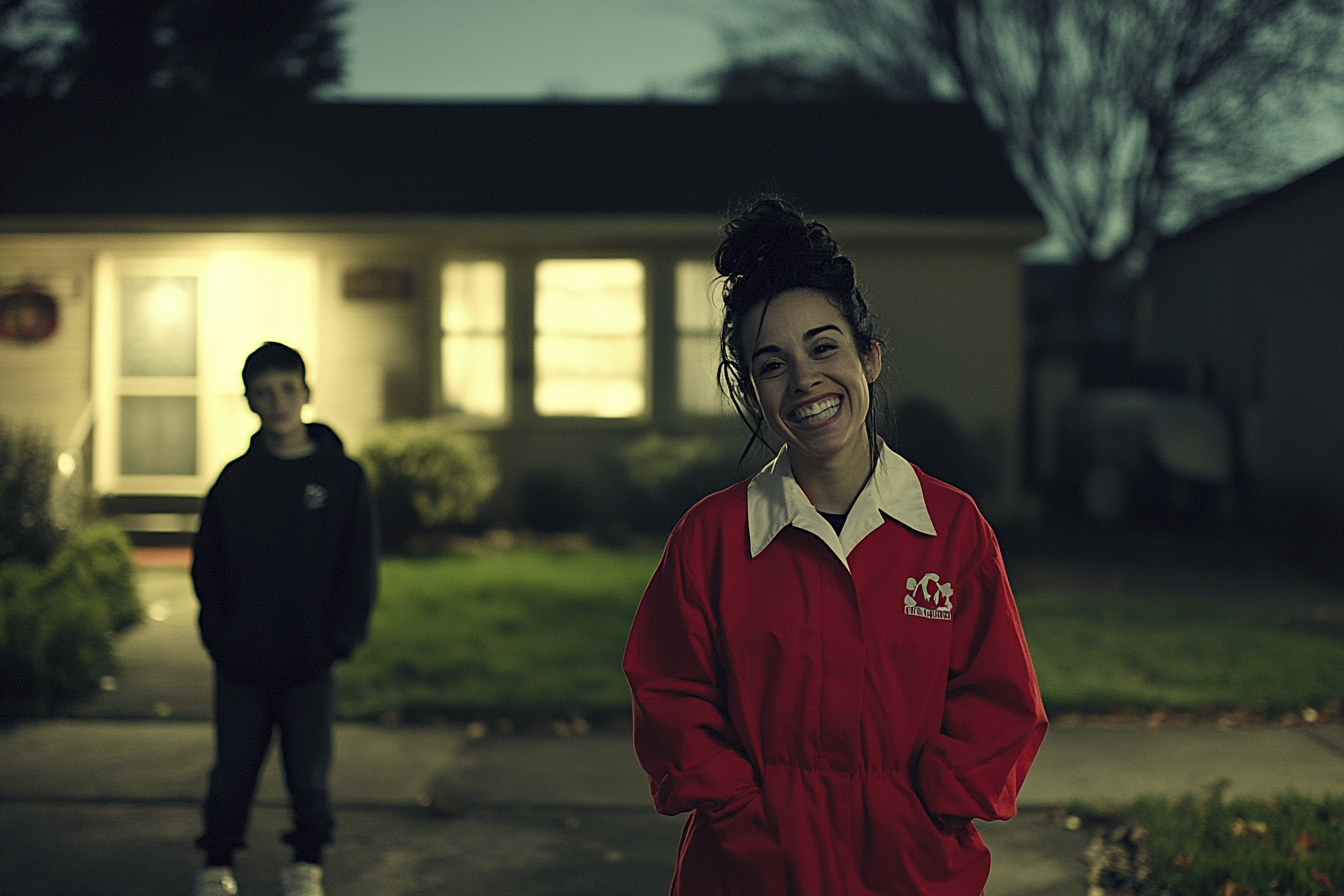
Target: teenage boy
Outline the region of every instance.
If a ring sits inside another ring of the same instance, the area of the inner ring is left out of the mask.
[[[244,846],[247,823],[259,772],[277,727],[294,828],[282,839],[293,847],[294,862],[283,871],[284,896],[322,896],[322,853],[334,827],[327,784],[332,748],[335,670],[363,640],[376,590],[376,538],[368,484],[358,463],[345,456],[341,440],[325,424],[305,424],[300,415],[310,396],[301,355],[288,346],[268,341],[246,358],[242,374],[248,406],[261,420],[247,453],[227,464],[205,499],[194,544],[192,575],[200,606],[199,627],[202,640],[214,663],[216,757],[204,806],[204,832],[195,843],[205,852],[205,865],[196,878],[195,896],[231,896],[239,891],[232,873],[233,853]]]

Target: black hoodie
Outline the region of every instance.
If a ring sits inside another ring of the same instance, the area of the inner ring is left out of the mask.
[[[325,676],[333,662],[346,659],[364,639],[377,585],[376,539],[370,490],[360,465],[345,455],[340,438],[325,424],[307,424],[316,450],[303,458],[279,459],[265,448],[259,431],[245,454],[227,464],[206,497],[193,547],[192,577],[200,604],[199,626],[202,639],[222,678],[271,685],[302,684]]]

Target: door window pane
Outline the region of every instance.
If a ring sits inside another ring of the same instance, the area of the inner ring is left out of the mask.
[[[121,396],[120,401],[120,442],[121,474],[126,475],[196,475],[197,441],[196,400],[194,396]]]
[[[632,259],[575,260],[555,259],[541,262],[536,270],[535,319],[536,409],[539,414],[557,416],[633,417],[644,413],[646,406],[646,373],[644,271],[642,263]]]
[[[490,417],[502,417],[506,414],[504,311],[504,266],[496,261],[476,262],[452,262],[443,267],[442,278],[441,325],[442,329],[441,360],[443,399],[449,409],[462,413]]]
[[[122,376],[195,376],[197,365],[197,280],[190,276],[126,276],[122,278],[121,371]]]

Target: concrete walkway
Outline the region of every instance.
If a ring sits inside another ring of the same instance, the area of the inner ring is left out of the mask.
[[[339,724],[333,786],[340,828],[326,864],[330,896],[632,896],[665,893],[682,819],[664,819],[652,812],[645,780],[633,757],[627,731],[575,736],[471,736],[460,726],[425,728]],[[130,896],[187,893],[199,855],[190,845],[199,825],[199,801],[211,760],[209,668],[194,635],[194,604],[185,570],[171,566],[141,568],[141,587],[151,618],[121,641],[119,679],[69,717],[0,729],[0,896]],[[995,859],[987,896],[1082,896],[1088,870],[1080,857],[1091,832],[1062,828],[1051,811],[1071,800],[1124,801],[1141,794],[1201,791],[1226,778],[1233,794],[1344,792],[1344,725],[1226,728],[1211,724],[1178,727],[1056,721],[1021,793],[1022,813],[1010,822],[979,825]],[[289,857],[276,838],[288,827],[281,774],[272,756],[254,812],[250,849],[240,854],[238,873],[244,896],[277,894],[279,870]]]

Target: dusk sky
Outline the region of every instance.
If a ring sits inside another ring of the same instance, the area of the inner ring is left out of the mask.
[[[733,5],[717,0],[353,0],[347,17],[347,65],[345,85],[336,95],[353,99],[414,100],[502,100],[552,98],[597,99],[633,99],[655,95],[667,99],[704,99],[690,84],[696,76],[721,64],[725,57],[716,25]]]

